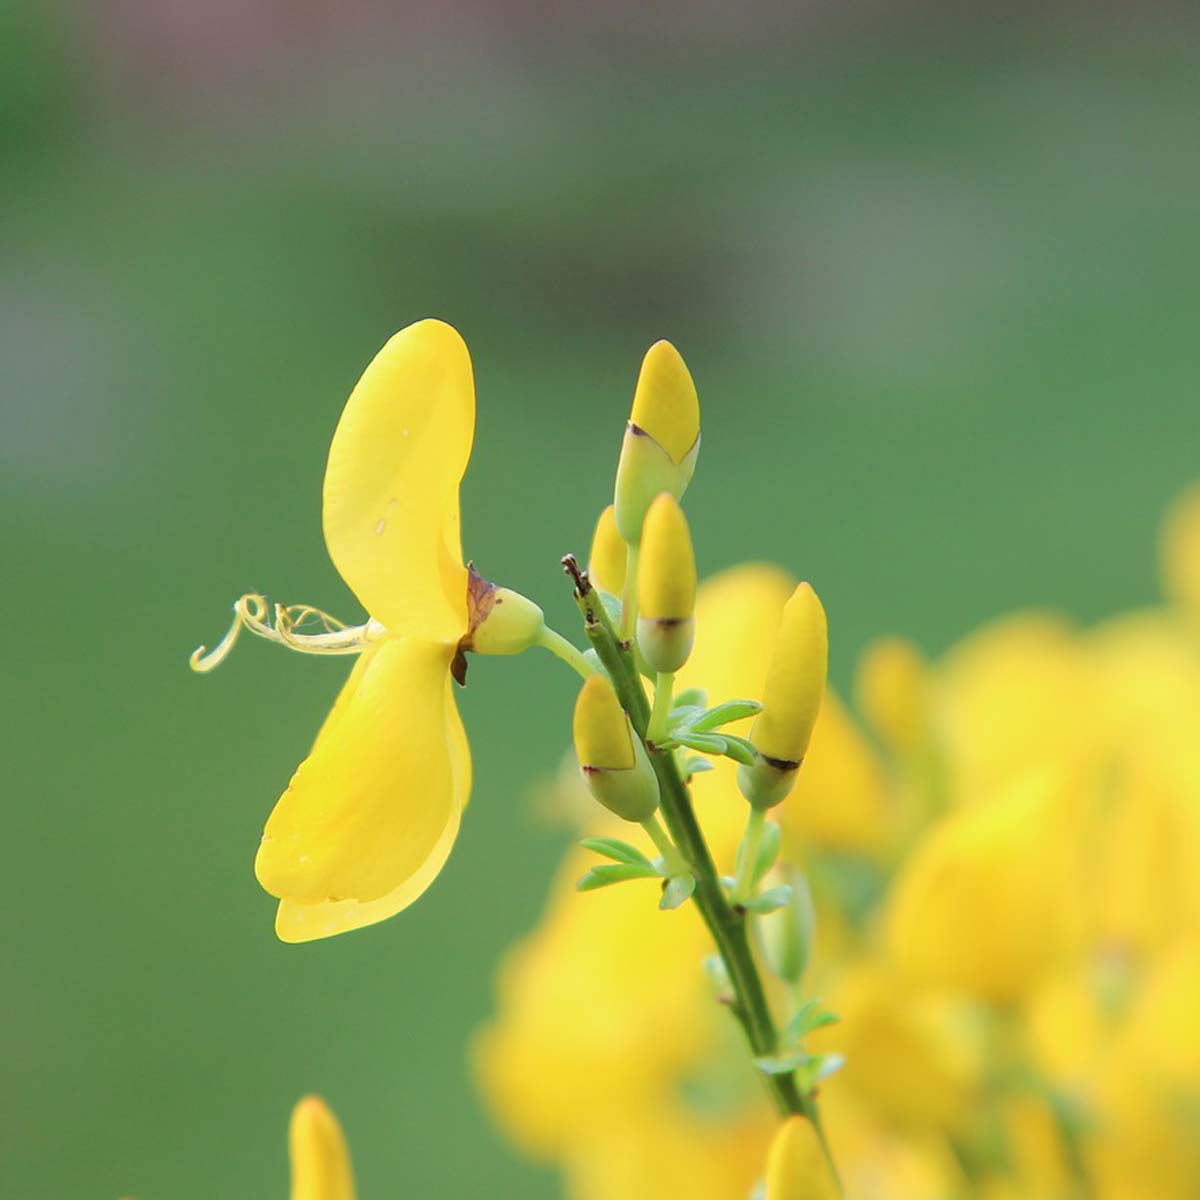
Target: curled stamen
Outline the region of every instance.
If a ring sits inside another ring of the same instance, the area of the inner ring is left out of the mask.
[[[306,605],[274,605],[274,626],[269,619],[270,607],[262,594],[249,593],[240,597],[233,606],[234,618],[227,632],[218,645],[209,652],[205,646],[198,647],[188,659],[191,669],[200,673],[209,672],[222,663],[232,651],[243,628],[257,636],[301,652],[321,655],[358,653],[371,641],[376,640],[383,630],[373,621],[361,626],[349,626],[319,609]],[[322,625],[323,632],[315,634],[298,633],[299,626],[310,619]]]

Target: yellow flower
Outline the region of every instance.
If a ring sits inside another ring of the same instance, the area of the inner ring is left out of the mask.
[[[356,1200],[352,1167],[344,1135],[336,1117],[320,1097],[311,1094],[297,1103],[292,1114],[289,1132],[289,1149],[291,1165],[291,1200]]]
[[[1073,903],[1064,901],[1064,887],[1079,879],[1074,867],[1076,828],[1072,821],[1074,793],[1058,776],[1035,774],[1008,787],[1001,795],[950,815],[937,824],[902,868],[890,896],[887,932],[891,955],[905,976],[915,984],[953,988],[1002,1004],[1019,999],[1067,947]]]
[[[237,603],[232,629],[212,654],[198,649],[191,662],[196,670],[209,670],[227,656],[241,628],[293,648],[313,653],[359,656],[313,746],[269,816],[256,860],[255,873],[265,890],[280,900],[275,931],[285,942],[302,942],[351,930],[388,918],[414,902],[437,876],[455,840],[472,779],[468,745],[452,692],[452,673],[462,682],[465,650],[507,654],[536,643],[545,631],[541,611],[524,598],[484,582],[464,565],[459,534],[459,488],[472,447],[475,405],[471,358],[458,332],[442,322],[425,319],[395,334],[369,365],[347,401],[330,448],[322,493],[325,544],[338,571],[370,615],[365,625],[348,627],[306,606],[276,607],[273,626],[262,596],[245,596]],[[315,618],[324,625],[321,633],[301,632]]]

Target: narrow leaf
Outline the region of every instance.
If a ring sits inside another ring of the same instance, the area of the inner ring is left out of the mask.
[[[634,846],[618,839],[606,837],[585,837],[578,842],[581,847],[621,863],[651,866],[651,860]]]
[[[676,708],[694,706],[701,710],[707,708],[707,694],[703,688],[688,688],[680,691],[674,696],[674,704]]]
[[[775,887],[767,889],[746,901],[743,906],[748,912],[763,914],[772,912],[782,907],[788,903],[791,897],[791,887],[786,885]]]
[[[758,752],[749,740],[730,734],[726,733],[719,735],[727,744],[724,752],[727,756],[747,766],[752,766],[758,758]],[[708,734],[703,736],[718,736]]]
[[[692,723],[694,729],[701,732],[714,729],[722,725],[756,715],[763,710],[760,702],[749,700],[732,700],[716,706],[699,715]]]
[[[676,706],[668,716],[668,730],[679,730],[691,728],[695,721],[703,715],[704,710],[698,706],[687,705],[683,706]]]
[[[708,771],[713,770],[713,764],[707,759],[697,756],[693,756],[686,759],[684,763],[684,771],[685,775],[689,776]]]
[[[632,879],[656,877],[657,873],[652,865],[642,866],[638,864],[608,864],[592,868],[577,881],[576,889],[581,892],[594,890]]]
[[[763,1056],[754,1059],[755,1066],[766,1074],[773,1075],[784,1075],[792,1072],[809,1061],[809,1056],[802,1051],[798,1051],[775,1056]]]
[[[710,754],[725,755],[728,750],[728,743],[725,736],[711,733],[694,733],[690,731],[681,731],[677,736],[679,742],[693,749]]]
[[[677,908],[690,898],[695,889],[696,883],[695,879],[691,874],[675,876],[670,879],[664,889],[659,904],[660,910],[672,910]]]

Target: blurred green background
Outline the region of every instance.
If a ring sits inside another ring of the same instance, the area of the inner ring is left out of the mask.
[[[838,680],[872,633],[901,630],[936,652],[991,615],[1030,602],[1092,618],[1154,597],[1153,534],[1164,502],[1200,471],[1196,385],[1200,79],[1196,23],[1164,10],[950,19],[935,6],[622,7],[552,17],[535,6],[162,5],[126,0],[100,9],[10,6],[3,11],[0,473],[4,591],[4,980],[0,996],[0,1194],[32,1200],[90,1196],[186,1199],[284,1196],[286,1115],[301,1092],[323,1092],[347,1125],[364,1196],[554,1196],[554,1176],[518,1160],[491,1129],[471,1090],[464,1046],[489,1009],[492,973],[503,948],[531,925],[566,833],[535,813],[529,784],[558,764],[574,682],[549,656],[475,662],[463,703],[476,763],[476,791],[458,848],[431,893],[400,919],[329,943],[282,947],[250,869],[263,818],[316,730],[346,668],[249,643],[209,679],[187,673],[187,652],[223,632],[231,599],[248,588],[357,616],[320,543],[319,484],[330,432],[357,374],[390,332],[426,314],[451,320],[472,346],[480,398],[476,453],[464,494],[465,547],[486,575],[538,597],[559,627],[575,632],[558,556],[585,546],[605,500],[640,355],[659,336],[674,339],[693,369],[704,407],[704,454],[688,503],[704,572],[748,557],[774,557],[816,582],[830,613]]]

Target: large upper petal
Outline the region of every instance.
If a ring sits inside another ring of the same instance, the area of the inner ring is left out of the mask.
[[[455,645],[467,629],[467,580],[460,543],[458,490],[471,452],[474,426],[474,387],[470,355],[461,337],[449,324],[424,319],[395,334],[371,362],[350,396],[333,437],[324,480],[323,523],[327,547],[335,566],[369,613],[395,633]]]
[[[355,669],[307,759],[301,764],[269,818],[256,861],[256,873],[263,887],[281,900],[302,905],[353,902],[362,906],[409,887],[414,899],[438,872],[452,843],[470,773],[465,738],[449,692],[450,647],[407,639],[389,638]]]

